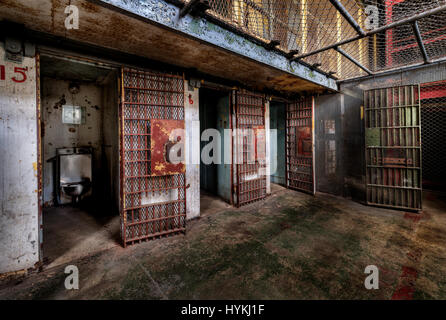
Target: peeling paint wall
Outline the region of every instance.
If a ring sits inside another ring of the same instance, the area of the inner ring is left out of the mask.
[[[185,127],[187,138],[185,147],[186,149],[185,156],[188,160],[186,166],[186,183],[191,185],[186,191],[186,219],[192,219],[200,216],[200,158],[200,142],[199,107],[199,88],[189,88],[188,82],[186,79],[185,84]]]
[[[221,27],[203,18],[194,17],[187,15],[180,19],[179,16],[179,8],[162,0],[150,0],[146,1],[130,0],[102,0],[102,2],[112,5],[152,21],[203,41],[264,64],[309,81],[337,91],[337,86],[336,81],[301,64],[296,62],[291,62],[284,56],[263,47],[243,37]]]
[[[0,273],[14,271],[33,267],[39,260],[38,198],[37,167],[38,159],[36,107],[36,67],[35,58],[24,58],[23,63],[16,63],[5,61],[3,43],[0,47],[0,65],[5,66],[5,80],[0,80],[0,207]],[[15,82],[10,79],[13,77],[21,81],[22,76],[14,72],[15,67],[20,68],[27,68],[26,74],[27,78],[25,82]]]
[[[42,80],[42,117],[44,132],[43,141],[43,164],[44,168],[43,183],[43,201],[45,206],[49,206],[53,204],[55,198],[53,162],[47,161],[55,156],[57,148],[82,147],[93,147],[93,189],[95,190],[97,174],[101,168],[102,156],[102,115],[104,107],[102,99],[102,88],[94,84],[79,84],[80,91],[76,95],[69,92],[69,85],[71,81],[48,78]],[[86,117],[86,123],[78,125],[70,124],[66,124],[62,122],[62,113],[63,105],[80,106],[85,107]]]

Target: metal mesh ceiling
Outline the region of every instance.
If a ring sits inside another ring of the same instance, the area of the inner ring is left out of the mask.
[[[277,49],[286,53],[295,52],[294,59],[298,59],[325,73],[329,73],[341,80],[358,77],[390,69],[421,63],[425,60],[417,41],[412,18],[418,14],[417,23],[428,61],[444,58],[446,54],[446,10],[426,16],[418,16],[422,13],[446,7],[446,0],[271,0],[208,0],[210,8],[206,13],[238,30],[267,44],[273,41],[279,43]],[[354,20],[353,24],[345,17],[345,12]],[[342,53],[347,54],[358,63],[353,62]],[[383,31],[377,33],[376,27]],[[393,27],[385,30],[386,25]],[[326,48],[327,50],[316,52]],[[363,68],[358,67],[359,63]]]

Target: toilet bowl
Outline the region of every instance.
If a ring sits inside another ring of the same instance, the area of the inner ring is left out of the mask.
[[[72,202],[74,203],[78,202],[79,198],[90,190],[91,184],[91,182],[89,178],[84,178],[83,180],[78,182],[62,183],[61,186],[62,192],[67,196],[72,198]]]
[[[57,178],[59,182],[58,185],[57,201],[59,205],[67,204],[71,203],[74,204],[78,203],[91,196],[91,190],[93,186],[92,181],[92,148],[63,148],[57,149]]]

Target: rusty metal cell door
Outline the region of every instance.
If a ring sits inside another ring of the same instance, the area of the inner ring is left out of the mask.
[[[121,76],[122,84],[121,92],[122,96],[120,115],[120,124],[121,150],[120,154],[121,172],[121,234],[124,246],[142,240],[185,231],[186,225],[186,195],[185,166],[182,160],[184,134],[184,79],[182,75],[163,74],[149,71],[123,68]]]
[[[266,150],[265,127],[265,99],[263,95],[246,91],[233,91],[233,110],[235,121],[233,128],[235,129],[234,141],[235,167],[235,195],[234,203],[238,207],[266,198]]]
[[[420,91],[419,85],[409,85],[364,91],[365,146],[366,172],[366,196],[367,204],[392,208],[416,211],[421,209],[422,188],[421,181],[421,148]]]
[[[313,127],[314,97],[306,97],[294,102],[287,103],[286,118],[286,184],[288,188],[313,194],[315,193],[314,174],[314,140]]]

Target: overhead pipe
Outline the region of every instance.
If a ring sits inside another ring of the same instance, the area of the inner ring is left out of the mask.
[[[346,52],[342,49],[338,47],[335,47],[334,50],[338,52],[357,66],[363,70],[369,75],[373,75],[373,72],[372,72],[367,68],[361,64],[361,63],[351,56]]]
[[[412,25],[413,31],[415,35],[416,39],[424,61],[425,64],[430,63],[430,61],[424,44],[423,41],[419,28],[418,21],[414,21]]]
[[[347,10],[342,4],[339,0],[330,0],[331,3],[336,9],[344,18],[355,30],[359,35],[364,36],[366,35],[366,33],[357,22],[350,14]]]

